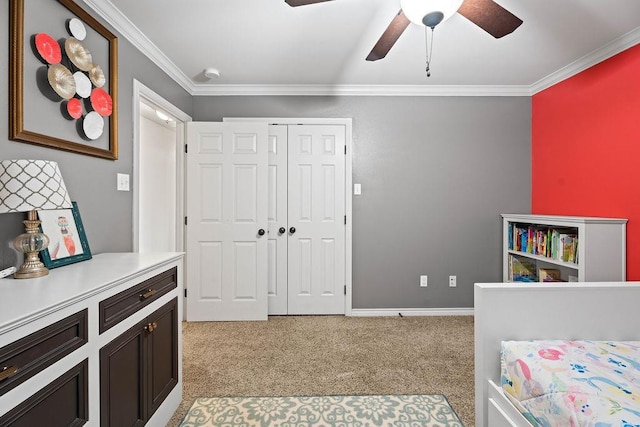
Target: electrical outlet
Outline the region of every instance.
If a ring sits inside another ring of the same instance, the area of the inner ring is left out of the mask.
[[[428,283],[428,276],[426,275],[421,275],[420,278],[420,287],[427,287]]]
[[[457,285],[457,279],[455,275],[450,275],[449,278],[449,287],[456,287]]]

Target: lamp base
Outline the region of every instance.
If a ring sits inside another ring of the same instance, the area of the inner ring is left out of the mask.
[[[49,238],[38,230],[40,222],[37,218],[35,210],[28,213],[28,219],[22,222],[25,226],[25,232],[14,239],[14,247],[19,251],[24,253],[24,262],[14,275],[14,278],[19,279],[35,278],[48,275],[49,271],[45,265],[41,261],[38,256],[39,252],[47,247],[49,243]]]
[[[31,252],[25,254],[25,261],[20,267],[16,273],[14,273],[14,278],[18,279],[22,279],[35,278],[45,276],[49,274],[49,271],[40,260],[38,256],[38,252]]]

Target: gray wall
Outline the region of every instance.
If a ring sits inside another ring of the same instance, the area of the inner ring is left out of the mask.
[[[0,7],[0,27],[5,28],[0,33],[0,87],[4,89],[0,91],[0,159],[31,158],[57,161],[72,199],[78,203],[91,249],[93,253],[128,251],[132,250],[132,192],[116,192],[116,173],[133,174],[133,144],[132,100],[133,78],[137,79],[188,114],[192,115],[192,97],[122,37],[119,37],[119,107],[118,115],[119,159],[115,161],[101,159],[8,140],[8,63],[9,33],[8,3]],[[23,232],[22,220],[25,214],[1,214],[0,219],[0,269],[15,265],[19,262],[11,243],[14,237]],[[40,93],[24,93],[25,97],[36,97],[48,102]]]
[[[363,184],[363,194],[353,199],[353,308],[440,308],[473,306],[473,283],[501,281],[501,212],[530,212],[531,188],[531,100],[527,97],[194,97],[194,121],[218,121],[225,117],[344,117],[353,119],[353,182]],[[418,287],[420,274],[430,276],[427,289]],[[457,275],[458,288],[448,288],[448,275]]]
[[[491,97],[192,97],[124,39],[119,36],[119,160],[109,161],[8,140],[8,93],[0,90],[0,158],[34,158],[58,161],[73,200],[78,202],[91,248],[94,253],[132,250],[132,193],[115,191],[116,173],[132,173],[132,86],[136,78],[197,120],[220,120],[224,117],[351,117],[354,125],[354,182],[363,184],[363,195],[354,199],[353,297],[355,308],[468,307],[473,305],[472,283],[479,281],[499,281],[501,277],[500,247],[501,243],[500,212],[530,212],[531,135],[531,98]],[[17,257],[9,242],[22,231],[22,214],[2,214],[0,218],[0,269],[17,264]],[[0,87],[8,88],[8,30],[0,33]],[[6,4],[0,11],[0,23],[8,29],[8,8]],[[418,288],[419,274],[429,274],[429,288]],[[458,275],[458,288],[449,289],[446,278],[451,274]]]

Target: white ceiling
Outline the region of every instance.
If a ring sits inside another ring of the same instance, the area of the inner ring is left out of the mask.
[[[423,91],[432,92],[444,87],[446,91],[465,93],[493,91],[515,94],[532,93],[640,42],[640,0],[496,0],[504,7],[522,19],[524,23],[513,33],[501,39],[495,39],[458,14],[436,28],[430,78],[425,74],[425,36],[423,27],[411,24],[385,59],[368,63],[365,58],[400,7],[399,0],[338,0],[294,8],[279,0],[84,0],[193,94],[274,93],[383,93],[408,94]],[[203,71],[207,66],[220,69],[221,77],[210,81],[204,78]]]

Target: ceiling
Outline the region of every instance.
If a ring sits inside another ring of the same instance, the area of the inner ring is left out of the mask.
[[[293,8],[281,0],[84,0],[192,94],[318,94],[333,93],[356,94],[411,94],[449,92],[464,94],[531,94],[640,42],[640,0],[495,0],[524,21],[514,33],[496,40],[459,14],[435,28],[430,78],[425,73],[425,29],[412,23],[385,58],[372,63],[364,60],[400,7],[400,0],[338,0]],[[213,80],[206,79],[202,72],[207,66],[219,69],[221,76]]]

